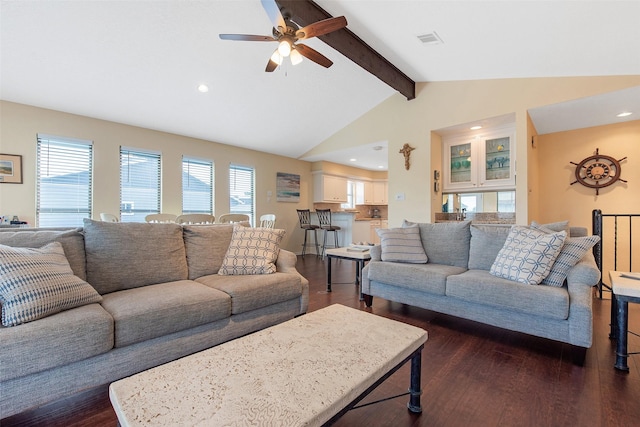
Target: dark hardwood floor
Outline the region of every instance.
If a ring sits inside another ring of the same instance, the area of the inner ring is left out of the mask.
[[[370,311],[376,314],[424,328],[430,334],[422,355],[422,415],[412,415],[406,408],[408,397],[404,396],[350,411],[337,422],[336,426],[629,426],[640,424],[640,354],[629,358],[630,373],[623,373],[614,369],[614,343],[608,339],[610,300],[594,298],[594,344],[587,352],[584,367],[572,364],[568,345],[484,325],[376,298],[371,309],[365,308],[353,283],[355,272],[352,261],[333,261],[333,293],[326,293],[326,262],[308,254],[305,259],[298,258],[298,269],[310,282],[310,312],[335,303]],[[1,420],[0,426],[115,426],[117,421],[108,399],[108,384],[76,396],[24,413]],[[406,392],[409,385],[409,368],[407,364],[361,402],[366,403]],[[630,330],[640,331],[640,305],[630,304]],[[629,335],[630,351],[640,351],[640,338]]]

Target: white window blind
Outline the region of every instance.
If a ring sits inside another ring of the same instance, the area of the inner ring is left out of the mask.
[[[207,161],[183,157],[182,164],[182,212],[186,214],[191,213],[196,213],[213,214],[213,174],[214,170],[212,161]]]
[[[239,213],[249,215],[251,224],[255,224],[254,178],[255,172],[253,168],[235,165],[230,165],[229,174],[230,213]]]
[[[92,142],[88,141],[80,141],[66,138],[38,135],[37,140],[37,184],[36,221],[38,227],[74,227],[83,225],[83,218],[90,218],[92,210]]]
[[[139,151],[121,147],[120,152],[120,213],[122,222],[144,222],[147,214],[160,213],[161,199],[161,153]]]

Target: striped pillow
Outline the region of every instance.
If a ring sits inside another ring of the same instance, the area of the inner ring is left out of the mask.
[[[419,226],[416,224],[411,226],[401,228],[379,229],[376,230],[381,242],[381,260],[384,261],[410,263],[427,263],[428,259],[423,247],[421,240]]]
[[[14,326],[42,318],[66,310],[88,304],[100,302],[102,298],[91,285],[74,275],[64,253],[62,246],[59,242],[52,242],[40,248],[18,248],[0,245],[0,302],[2,306],[2,326]]]
[[[280,243],[286,231],[282,229],[260,228],[253,228],[241,226],[234,226],[232,237],[230,244],[218,273],[220,275],[242,275],[271,274],[276,272],[276,267],[275,263],[278,257]]]

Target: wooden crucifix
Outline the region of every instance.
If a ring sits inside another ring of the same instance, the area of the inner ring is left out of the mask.
[[[412,152],[415,148],[410,146],[408,143],[405,143],[402,149],[399,150],[399,153],[401,153],[404,155],[405,163],[405,169],[408,170],[410,169],[410,158],[411,150]]]

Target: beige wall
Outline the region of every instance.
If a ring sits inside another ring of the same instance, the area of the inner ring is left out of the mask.
[[[275,213],[277,217],[277,227],[288,230],[283,242],[283,248],[298,252],[303,236],[298,225],[296,208],[308,208],[311,204],[312,179],[310,163],[298,160],[201,140],[70,114],[2,101],[0,105],[0,153],[23,155],[23,184],[0,184],[0,212],[4,215],[17,215],[31,224],[35,224],[35,202],[36,196],[35,181],[36,137],[38,133],[94,141],[94,194],[93,217],[98,219],[100,212],[119,213],[119,146],[125,146],[162,152],[162,212],[181,214],[181,167],[182,155],[213,160],[215,169],[215,214],[220,215],[229,211],[228,167],[230,163],[254,167],[256,171],[256,207],[257,219],[263,213]],[[301,197],[299,203],[276,202],[276,172],[292,173],[301,175]],[[271,198],[266,197],[268,190],[272,192]]]
[[[391,227],[400,225],[403,219],[428,222],[432,219],[433,206],[440,207],[434,201],[440,199],[433,196],[432,185],[433,168],[441,169],[441,148],[436,144],[432,144],[432,132],[460,124],[515,113],[516,118],[517,200],[517,222],[521,224],[528,223],[540,209],[534,201],[530,212],[530,197],[545,197],[529,187],[529,179],[535,179],[535,170],[530,176],[528,158],[533,149],[530,143],[533,131],[528,118],[528,109],[640,85],[640,76],[615,76],[611,77],[582,77],[492,80],[418,83],[416,100],[408,101],[399,94],[394,95],[328,139],[305,156],[385,140],[389,143],[389,223]],[[411,155],[411,169],[405,171],[403,155],[398,152],[405,142],[416,148]],[[400,192],[405,193],[405,200],[399,201],[393,196]]]

